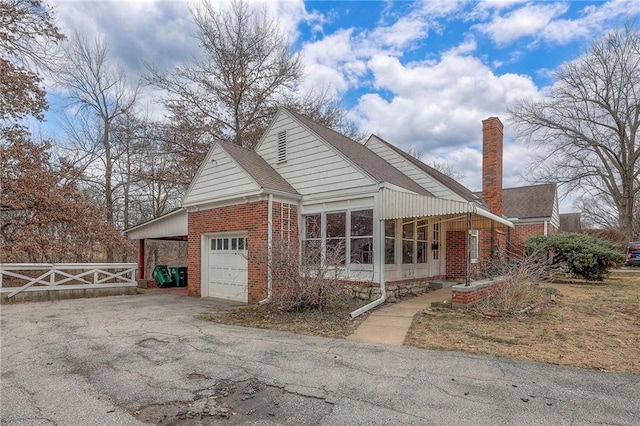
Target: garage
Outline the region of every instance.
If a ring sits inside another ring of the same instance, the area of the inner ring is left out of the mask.
[[[246,235],[214,235],[209,238],[208,266],[207,270],[208,276],[205,282],[208,284],[208,291],[205,296],[248,303],[248,270],[247,247],[247,239]]]

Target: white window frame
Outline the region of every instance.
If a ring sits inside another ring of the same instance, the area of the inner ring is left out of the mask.
[[[371,236],[351,236],[351,216],[352,212],[367,210],[374,210],[369,207],[361,207],[363,208],[352,207],[354,208],[330,210],[318,212],[309,212],[301,215],[302,231],[300,234],[301,249],[304,248],[306,241],[318,240],[317,238],[307,239],[307,227],[306,217],[311,216],[320,215],[321,219],[321,253],[321,261],[323,265],[326,260],[327,240],[327,215],[334,214],[345,214],[345,243],[344,248],[345,260],[345,264],[329,265],[338,268],[347,268],[353,270],[372,270],[375,259],[375,219],[372,227],[373,231]],[[371,238],[373,251],[371,255],[371,263],[359,263],[351,262],[351,239],[360,239]]]

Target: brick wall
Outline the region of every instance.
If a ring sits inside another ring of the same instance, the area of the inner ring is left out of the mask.
[[[511,238],[510,251],[514,256],[518,256],[522,255],[524,248],[524,243],[531,237],[544,235],[544,223],[531,223],[527,224],[515,224],[515,228],[511,230]],[[559,232],[558,229],[548,223],[547,233],[550,235]]]
[[[447,231],[446,244],[446,273],[445,278],[456,281],[463,282],[466,280],[466,231]],[[471,271],[471,276],[475,276],[479,273],[480,263],[473,263],[470,265]],[[482,247],[480,247],[481,252],[480,253],[482,256]]]
[[[452,286],[452,307],[465,307],[470,306],[483,299],[502,288],[507,284],[503,281],[499,280],[484,280],[473,282],[470,286],[460,285]]]
[[[248,301],[251,305],[267,297],[267,270],[265,262],[259,259],[264,259],[267,251],[268,209],[268,201],[260,201],[193,212],[189,212],[188,272],[188,295],[193,296],[201,296],[202,279],[201,274],[201,234],[228,232],[247,232],[248,256]],[[280,238],[281,220],[281,207],[280,203],[273,202],[273,238]],[[296,242],[298,238],[297,209],[292,205],[291,216],[291,240]]]

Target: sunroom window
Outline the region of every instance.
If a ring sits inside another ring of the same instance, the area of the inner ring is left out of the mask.
[[[326,216],[327,229],[326,230],[326,261],[330,264],[345,264],[346,260],[345,256],[346,244],[346,213],[328,213]]]
[[[395,246],[396,226],[396,220],[385,220],[385,264],[395,264],[396,262]]]
[[[403,222],[402,233],[402,264],[410,264],[414,263],[414,252],[415,224],[414,220],[409,219]]]
[[[337,212],[312,214],[303,216],[304,231],[302,244],[303,248],[303,254],[308,261],[318,262],[322,261],[329,265],[364,264],[373,264],[373,210],[357,210],[346,212]]]
[[[373,264],[373,210],[362,210],[360,211],[351,211],[351,217],[350,248],[351,254],[350,259],[351,263],[362,264]]]
[[[428,259],[428,224],[426,220],[419,220],[417,223],[417,229],[416,238],[417,242],[416,259],[416,263],[427,263]]]
[[[321,259],[321,239],[322,235],[321,232],[322,228],[321,223],[321,214],[305,215],[304,218],[304,224],[305,228],[303,248],[303,256],[306,262],[313,264],[319,264]]]

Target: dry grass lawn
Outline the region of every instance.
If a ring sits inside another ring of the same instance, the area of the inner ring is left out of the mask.
[[[418,313],[405,340],[406,345],[486,354],[601,370],[640,374],[640,273],[615,273],[612,277],[600,283],[560,282],[544,285],[557,290],[557,303],[545,306],[537,312],[513,317],[485,318],[472,311],[463,316],[437,316]]]
[[[490,318],[483,317],[475,310],[455,310],[453,315],[431,315],[417,313],[405,340],[405,345],[427,348],[462,351],[602,370],[640,374],[640,270],[635,273],[617,273],[611,278],[601,283],[589,283],[564,281],[543,285],[555,289],[556,302],[520,315]],[[361,301],[339,299],[322,312],[289,313],[280,311],[269,305],[244,307],[238,310],[205,315],[203,319],[228,324],[287,331],[301,334],[343,338],[351,334],[368,315],[363,315],[353,320],[349,319],[349,313],[365,303]]]
[[[286,331],[306,335],[343,338],[353,333],[361,322],[365,319],[367,315],[362,315],[354,319],[349,318],[349,313],[367,303],[360,300],[342,299],[334,299],[324,311],[314,311],[297,313],[280,311],[272,305],[256,306],[249,306],[236,310],[205,315],[202,319],[227,324]]]

